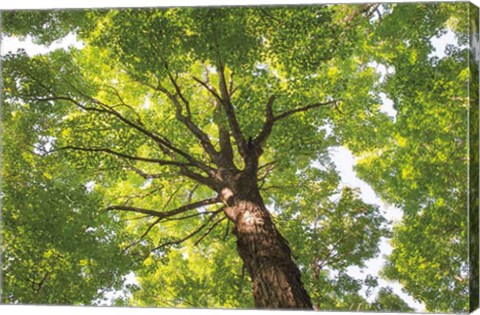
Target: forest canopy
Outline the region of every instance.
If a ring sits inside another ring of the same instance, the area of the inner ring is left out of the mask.
[[[468,135],[470,64],[470,27],[467,16],[474,10],[468,3],[374,4],[342,5],[101,9],[2,12],[3,37],[28,39],[39,45],[50,45],[74,34],[79,45],[33,54],[25,50],[9,51],[2,56],[3,78],[2,119],[2,303],[187,307],[232,308],[281,308],[364,311],[418,311],[407,300],[414,300],[430,312],[461,312],[469,310],[468,224]],[[368,201],[360,187],[348,185],[338,170],[345,161],[333,152],[340,147],[356,157],[352,174],[369,186],[380,203]],[[369,262],[384,257],[380,274],[368,274]],[[392,222],[390,210],[401,214],[401,220]],[[443,52],[435,44],[450,39]]]

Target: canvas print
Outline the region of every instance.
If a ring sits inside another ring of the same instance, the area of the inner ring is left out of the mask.
[[[25,304],[247,309],[295,309],[329,311],[410,312],[469,312],[478,308],[478,8],[466,2],[380,3],[253,6],[18,10],[2,11],[2,85],[1,304]]]

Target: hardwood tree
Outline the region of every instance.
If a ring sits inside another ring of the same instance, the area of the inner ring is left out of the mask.
[[[462,8],[440,4],[394,5],[365,4],[281,7],[184,8],[25,12],[5,13],[5,34],[31,36],[40,43],[48,43],[74,31],[85,46],[80,49],[58,50],[45,55],[28,56],[24,51],[5,55],[5,108],[11,115],[31,118],[36,137],[30,140],[37,158],[58,160],[57,168],[78,169],[78,180],[89,181],[104,205],[99,217],[101,222],[128,222],[118,228],[123,253],[138,260],[128,266],[140,276],[140,286],[133,295],[139,305],[192,305],[189,297],[205,306],[253,306],[263,308],[330,309],[409,310],[408,306],[387,289],[380,292],[375,303],[370,304],[359,294],[360,288],[378,286],[372,277],[360,283],[346,273],[350,266],[364,267],[367,260],[378,254],[379,240],[390,235],[379,208],[363,202],[357,190],[342,186],[328,150],[343,144],[361,158],[357,173],[373,186],[382,198],[397,205],[413,216],[432,189],[420,190],[398,182],[396,166],[407,172],[417,151],[401,144],[418,135],[418,130],[405,120],[419,103],[432,109],[432,116],[447,125],[451,120],[438,116],[435,106],[446,99],[432,99],[430,87],[435,77],[421,75],[431,71],[445,76],[446,85],[467,65],[457,52],[438,62],[431,58],[431,38],[446,30]],[[423,232],[444,218],[428,220],[426,229],[417,230],[414,223],[405,223],[406,235],[399,226],[394,234],[396,250],[409,245],[404,236]],[[381,110],[381,92],[394,99],[397,112],[396,121]],[[415,115],[428,127],[418,143],[436,135],[438,125],[433,126],[428,116]],[[247,273],[252,283],[253,302],[244,291],[242,269]],[[395,72],[382,81],[375,63],[395,68]],[[407,284],[414,296],[424,302],[432,300],[431,309],[437,309],[438,303]],[[440,167],[460,170],[465,164],[438,160]],[[409,102],[416,94],[419,90],[432,103]],[[225,286],[216,289],[205,274],[216,276]],[[460,106],[450,114],[460,119],[467,109]],[[211,274],[204,259],[204,255],[216,261]],[[405,280],[388,268],[385,274],[392,279]],[[390,261],[406,266],[396,251]],[[464,304],[449,304],[439,309],[462,309]],[[419,275],[418,270],[409,269],[407,282]],[[445,98],[449,99],[462,86],[460,81]],[[181,277],[172,274],[176,267],[185,270]],[[425,174],[417,174],[417,183],[429,177]],[[235,240],[238,257],[232,250],[232,234]],[[451,188],[441,183],[438,194]],[[433,287],[435,273],[427,275]],[[448,275],[450,281],[461,268]],[[166,302],[159,299],[166,295],[172,298]],[[457,25],[456,31],[461,34],[465,29]],[[202,270],[190,263],[201,262]],[[451,102],[463,105],[463,98]],[[463,129],[454,129],[461,138]],[[459,219],[464,207],[458,206]],[[401,29],[402,36],[391,35]],[[400,161],[391,158],[403,154]]]

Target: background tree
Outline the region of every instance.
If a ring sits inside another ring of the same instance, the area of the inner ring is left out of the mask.
[[[102,196],[84,185],[86,172],[81,172],[60,156],[46,155],[44,151],[49,142],[49,133],[52,122],[62,114],[61,110],[30,104],[11,103],[6,100],[3,104],[2,139],[3,150],[2,161],[2,210],[3,214],[2,235],[2,266],[4,278],[2,290],[2,303],[75,304],[88,305],[103,297],[104,292],[121,289],[124,282],[123,276],[133,267],[131,259],[121,252],[121,242],[126,238],[121,228],[126,224],[113,220],[102,220],[97,211],[101,208]],[[4,78],[8,87],[9,78]]]
[[[51,111],[53,116],[44,135],[29,139],[65,168],[93,169],[71,175],[82,183],[90,182],[105,211],[96,218],[101,225],[117,222],[114,243],[119,241],[122,251],[142,263],[135,268],[140,283],[130,303],[138,305],[295,307],[299,308],[316,306],[325,309],[376,310],[409,310],[399,297],[384,289],[371,304],[360,293],[361,289],[376,287],[376,279],[356,280],[347,273],[348,266],[361,266],[378,253],[379,239],[389,235],[379,208],[363,202],[355,190],[341,185],[328,149],[342,144],[361,158],[357,171],[386,200],[405,210],[405,221],[394,230],[394,251],[384,275],[402,282],[407,290],[433,310],[463,310],[465,305],[463,280],[451,287],[452,280],[463,275],[467,259],[464,252],[449,257],[441,246],[433,248],[424,234],[446,221],[447,208],[455,204],[456,225],[450,232],[457,238],[445,239],[450,248],[464,248],[466,233],[460,234],[467,210],[459,201],[466,199],[460,174],[466,169],[466,131],[458,125],[467,113],[466,96],[459,91],[467,84],[459,79],[467,65],[461,49],[453,49],[442,61],[431,58],[431,39],[449,27],[461,33],[465,30],[456,18],[467,6],[435,4],[369,5],[287,7],[147,9],[63,12],[12,12],[5,15],[6,34],[32,35],[40,42],[49,42],[74,30],[85,44],[82,50],[57,51],[48,55],[31,57],[20,52],[5,57],[7,103],[15,107],[18,116],[26,115],[32,105],[43,110],[30,116],[35,121]],[[382,92],[396,102],[397,116],[393,120],[381,110]],[[451,263],[454,258],[457,262],[442,286],[435,268]],[[440,290],[442,296],[462,294],[462,298],[445,302],[421,290]],[[373,61],[396,69],[383,82]],[[457,174],[455,183],[438,180],[433,183],[430,170],[450,178],[449,171]],[[244,287],[247,276],[253,282],[253,300]],[[452,140],[458,147],[453,160],[447,157]],[[439,150],[418,148],[438,140]],[[415,233],[423,241],[416,245],[407,243]],[[418,220],[419,209],[429,214],[429,219]],[[451,104],[451,108],[442,110],[437,104]],[[236,239],[239,258],[232,249]],[[429,285],[420,288],[418,278]],[[427,250],[430,257],[417,256]]]
[[[393,253],[389,256],[384,275],[389,279],[400,281],[412,296],[424,302],[428,310],[453,312],[468,309],[468,265],[467,224],[468,172],[468,83],[470,79],[469,48],[469,30],[465,16],[471,9],[468,4],[460,6],[449,4],[435,6],[423,5],[397,6],[384,20],[373,40],[380,44],[376,60],[392,68],[391,74],[386,76],[381,90],[393,101],[396,112],[395,123],[389,131],[391,141],[376,152],[355,153],[364,158],[359,160],[356,168],[359,176],[369,182],[381,197],[404,211],[402,222],[395,226],[392,239]],[[432,38],[446,34],[445,24],[450,26],[450,34],[455,36],[459,44],[447,44],[445,52],[437,51],[440,57],[432,53]]]

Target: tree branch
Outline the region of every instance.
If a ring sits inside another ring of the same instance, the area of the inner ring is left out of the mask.
[[[234,108],[231,101],[231,94],[230,96],[225,76],[225,66],[222,60],[221,55],[221,49],[217,39],[219,37],[216,30],[215,21],[210,16],[211,28],[213,36],[214,51],[216,59],[215,62],[219,79],[219,83],[220,97],[216,97],[220,102],[225,110],[226,115],[230,129],[235,140],[239,153],[247,164],[247,144],[236,117]]]
[[[261,131],[254,141],[254,145],[259,146],[263,146],[264,143],[272,131],[275,120],[273,113],[273,103],[275,100],[275,95],[271,95],[266,105],[265,117],[265,121]]]
[[[138,124],[128,119],[110,106],[90,96],[85,94],[73,86],[71,85],[79,94],[86,98],[92,103],[101,107],[97,107],[85,106],[78,101],[71,97],[55,95],[53,92],[49,92],[54,96],[41,98],[32,98],[41,101],[48,101],[63,100],[68,101],[74,104],[78,107],[84,110],[97,112],[112,115],[124,123],[140,132],[155,142],[163,152],[173,158],[176,157],[169,152],[172,151],[184,157],[192,164],[189,165],[195,166],[206,172],[208,174],[213,170],[212,168],[199,161],[187,153],[172,145],[169,140],[161,136],[155,134],[146,129],[141,122]]]
[[[294,109],[286,111],[280,114],[275,116],[273,113],[272,105],[275,98],[272,95],[267,103],[266,110],[266,119],[261,131],[257,137],[254,141],[254,145],[262,147],[265,142],[271,133],[274,125],[277,121],[281,120],[300,112],[304,112],[313,109],[333,104],[336,108],[341,99],[333,100],[325,102],[312,104]]]
[[[259,171],[264,168],[265,168],[265,172],[260,176],[258,177],[258,181],[264,181],[265,179],[275,167],[275,163],[276,163],[279,161],[277,160],[266,164],[259,167],[258,170]]]
[[[122,251],[124,253],[130,248],[140,243],[146,235],[150,232],[152,228],[162,220],[162,218],[158,218],[151,224],[150,224],[143,234],[142,234],[138,240],[132,243],[125,247]]]
[[[197,173],[192,171],[185,167],[180,170],[181,174],[197,182],[205,185],[216,191],[220,190],[220,185],[211,177],[209,177],[203,176]]]
[[[135,199],[139,199],[143,200],[143,199],[148,197],[165,188],[163,185],[160,185],[155,188],[143,194],[140,193],[131,195],[125,195],[117,197],[116,199],[120,199],[124,200],[123,203],[124,204],[130,202]]]
[[[143,123],[136,123],[128,119],[121,114],[109,105],[102,102],[90,96],[85,94],[72,85],[71,85],[77,92],[88,99],[93,103],[101,106],[106,109],[106,112],[116,117],[123,122],[133,128],[142,133],[154,141],[165,154],[175,159],[175,156],[169,151],[172,151],[184,157],[194,165],[199,168],[208,173],[208,172],[213,170],[203,163],[192,157],[192,156],[176,147],[166,138],[162,136],[153,133],[144,128]],[[143,83],[137,80],[136,82],[140,82],[141,84]],[[147,86],[151,86],[147,84]]]
[[[82,104],[76,100],[70,97],[64,96],[58,96],[42,97],[38,97],[31,95],[27,95],[23,94],[25,95],[20,95],[20,97],[36,101],[46,101],[44,102],[53,101],[68,101],[74,104],[78,107],[84,110],[89,111],[95,111],[101,113],[108,113],[108,110],[95,107],[92,107],[86,106]]]
[[[174,86],[177,92],[177,94],[186,106],[187,110],[187,116],[183,115],[182,110],[182,106],[176,95],[172,93],[167,89],[159,82],[155,90],[164,94],[171,101],[175,108],[175,115],[176,119],[186,126],[189,131],[197,138],[204,149],[213,161],[217,166],[220,158],[218,153],[213,146],[209,139],[208,135],[201,130],[192,120],[188,101],[184,97],[177,82],[169,72],[168,74],[169,78],[171,82]]]
[[[184,97],[182,92],[177,82],[173,77],[169,71],[168,74],[168,75],[171,82],[173,84],[177,94],[185,105],[185,106],[187,113],[187,118],[191,119],[191,114],[190,105],[187,99]]]
[[[110,206],[105,209],[105,211],[111,211],[115,210],[136,212],[138,213],[147,214],[151,216],[157,217],[161,219],[167,218],[187,211],[199,208],[203,206],[211,205],[213,204],[220,203],[220,199],[217,197],[213,198],[209,198],[189,204],[180,207],[173,210],[167,211],[158,211],[147,209],[129,206],[118,205],[114,206]]]
[[[216,226],[227,218],[226,216],[225,216],[218,220],[214,223],[212,225],[198,240],[194,243],[194,246],[198,245],[203,239],[211,233]],[[223,209],[220,209],[220,211],[223,211]]]
[[[182,167],[193,166],[192,164],[174,161],[156,159],[143,157],[133,156],[129,155],[119,152],[106,148],[90,148],[71,146],[61,147],[56,149],[55,151],[64,150],[73,150],[89,152],[102,152],[116,156],[122,158],[130,160],[154,163],[165,166],[165,165],[169,165]]]
[[[137,174],[147,180],[150,179],[161,178],[165,176],[165,174],[163,173],[158,173],[154,174],[146,173],[143,171],[137,168],[132,166],[128,166],[128,169],[130,169],[134,171]]]
[[[228,92],[230,96],[230,98],[232,97],[236,90],[233,85],[234,81],[233,82],[233,77],[235,73],[232,70],[232,72],[229,79],[229,87]]]
[[[283,119],[292,115],[299,112],[303,112],[312,109],[328,105],[333,105],[331,104],[337,105],[342,100],[340,99],[336,99],[338,100],[333,100],[321,103],[316,103],[302,107],[295,109],[287,111],[281,114],[274,117],[274,120],[277,121]]]
[[[220,150],[221,154],[221,162],[224,167],[235,171],[237,170],[234,161],[234,154],[232,145],[230,139],[230,133],[228,128],[227,123],[223,114],[223,107],[217,101],[215,105],[216,106],[214,115],[213,120],[216,125],[217,125]]]
[[[210,214],[218,213],[224,210],[223,209],[222,207],[221,209],[214,211],[205,211],[199,212],[189,215],[188,215],[181,217],[167,218],[163,221],[175,221],[182,220],[194,217],[201,216],[206,214]]]
[[[205,223],[191,233],[189,234],[185,237],[181,239],[173,241],[169,241],[161,244],[151,250],[151,252],[153,252],[167,246],[176,245],[180,244],[191,238],[197,234],[207,226],[220,212],[214,212],[210,217]]]
[[[354,12],[347,16],[342,20],[342,23],[344,23],[348,26],[350,26],[351,22],[357,17],[362,14],[366,13],[367,17],[371,17],[372,13],[376,11],[380,5],[381,4],[375,3],[369,3],[371,4],[366,4],[360,5],[356,8]]]
[[[113,92],[120,102],[120,104],[115,106],[111,106],[113,110],[113,108],[119,106],[123,106],[129,109],[136,117],[139,124],[140,125],[143,127],[145,125],[141,122],[141,118],[137,111],[130,105],[126,103],[122,96],[121,96],[119,91],[113,86],[108,85],[104,84],[103,86],[113,91]]]
[[[192,79],[199,83],[201,85],[209,92],[213,95],[215,99],[217,99],[221,104],[223,101],[221,97],[215,89],[209,84],[194,76],[192,76]]]
[[[217,66],[217,70],[219,77],[219,86],[221,94],[222,99],[221,104],[223,105],[229,125],[236,142],[240,155],[245,159],[247,155],[247,144],[236,117],[234,108],[231,102],[230,96],[228,90],[225,78],[224,67],[221,61],[218,59]]]
[[[108,105],[95,100],[99,104],[110,109],[111,114],[117,117],[121,121],[139,131],[152,139],[157,143],[164,153],[169,153],[164,149],[167,148],[176,153],[179,154],[191,162],[191,164],[203,170],[208,173],[213,170],[212,168],[194,158],[189,154],[172,145],[170,141],[164,137],[158,136],[147,130],[143,127],[137,124],[126,118]]]
[[[130,248],[140,243],[156,224],[157,224],[164,218],[158,218],[152,223],[151,223],[141,236],[140,236],[138,240],[130,244],[122,250],[125,252]],[[212,211],[199,212],[191,215],[177,218],[166,218],[165,221],[179,220],[183,220],[185,219],[194,217],[205,214],[215,215],[222,211],[223,211],[223,207],[218,210],[212,212]],[[219,223],[218,220],[212,227]],[[210,228],[208,233],[213,229],[211,228]],[[220,220],[220,221],[224,219],[224,218]],[[206,235],[202,236],[205,237]],[[198,242],[201,240],[197,241]]]

